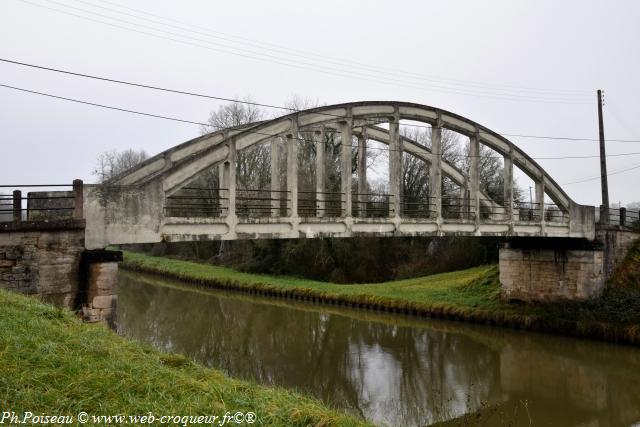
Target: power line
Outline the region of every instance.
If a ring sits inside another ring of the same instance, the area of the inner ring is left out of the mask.
[[[70,98],[26,89],[8,85],[0,84],[0,87],[3,87],[24,92],[67,101],[103,108],[134,114],[158,118],[173,121],[186,123],[207,126],[208,124],[197,122],[176,118],[143,112],[117,107],[109,106],[102,104]]]
[[[226,41],[258,47],[310,59],[316,58],[338,64],[351,64],[357,67],[383,73],[395,75],[400,74],[413,78],[445,83],[450,82],[461,85],[499,90],[513,89],[517,90],[573,94],[587,94],[586,90],[566,89],[548,89],[498,84],[491,84],[447,78],[440,78],[429,76],[367,64],[356,61],[331,57],[271,43],[234,35],[185,22],[159,15],[146,11],[125,6],[117,3],[104,0],[99,1],[116,7],[161,19],[165,21],[178,23],[185,26],[177,26],[156,21],[133,14],[102,6],[83,0],[75,0],[78,2],[102,9],[143,20],[173,27],[199,34],[205,34],[210,37],[218,38]],[[194,31],[193,28],[198,28],[205,31],[205,33]]]
[[[111,106],[94,102],[81,100],[42,92],[4,84],[0,83],[0,87],[11,89],[22,92],[39,95],[56,99],[102,108],[161,119],[197,125],[211,127],[210,124],[172,117],[150,113],[119,107]],[[566,156],[564,157],[533,157],[530,159],[546,160],[583,159],[599,157],[600,156]],[[248,129],[243,132],[261,135],[274,138],[280,137],[282,135],[271,134]],[[609,154],[608,157],[612,157],[632,155],[640,155],[640,152],[634,152],[630,153],[625,153]],[[402,151],[380,147],[367,147],[370,149],[376,149],[386,151]],[[305,138],[296,137],[297,140],[307,142],[316,142]],[[459,157],[466,157],[470,158],[476,156],[462,155],[455,155]],[[449,155],[446,153],[440,153],[439,156],[444,156]],[[356,145],[346,144],[352,147],[357,147]],[[428,148],[417,144],[421,148]]]
[[[289,107],[243,100],[238,100],[224,97],[168,88],[142,83],[132,82],[100,76],[93,75],[55,68],[18,61],[5,58],[0,58],[0,62],[3,62],[26,67],[91,79],[142,88],[183,95],[236,103],[293,112],[300,112],[301,110]],[[509,134],[505,133],[501,136],[539,139],[577,141],[598,141],[598,139],[590,138],[567,137],[559,136],[549,136],[514,134]],[[405,126],[420,128],[431,129],[431,126],[413,124],[409,123],[402,125]],[[611,142],[640,142],[640,140],[614,139],[607,139]],[[343,118],[343,116],[324,112],[316,112],[320,115]],[[490,132],[480,131],[482,133],[490,134]]]
[[[98,0],[104,3],[141,14],[155,17],[165,21],[178,23],[183,25],[178,26],[161,22],[138,15],[99,5],[83,0],[74,1],[112,12],[142,20],[179,29],[185,31],[227,41],[232,43],[243,44],[271,51],[318,61],[318,60],[327,61],[339,65],[351,64],[351,66],[385,74],[396,75],[400,74],[411,78],[448,84],[451,82],[459,85],[483,88],[493,90],[511,91],[516,90],[537,92],[562,93],[568,96],[586,96],[588,91],[580,90],[532,88],[528,87],[481,83],[455,79],[439,78],[376,66],[346,59],[339,59],[324,55],[317,54],[275,44],[241,37],[184,22],[174,19],[165,17],[141,10],[132,8],[116,3],[103,0]],[[192,28],[199,28],[206,32],[196,31]]]
[[[223,49],[209,46],[214,45],[220,46],[220,44],[172,32],[127,21],[71,6],[63,5],[66,7],[105,17],[109,19],[140,27],[145,27],[164,34],[195,40],[199,43],[195,43],[120,25],[39,4],[26,0],[19,0],[27,4],[98,23],[150,36],[210,50],[234,55],[256,60],[271,62],[286,66],[314,71],[326,74],[354,79],[404,87],[426,91],[431,91],[501,100],[535,102],[558,104],[578,104],[587,105],[591,102],[561,99],[541,98],[528,95],[523,96],[506,94],[488,94],[477,90],[473,92],[467,90],[436,86],[426,87],[408,83],[404,80],[394,79],[382,80],[379,76],[328,67],[320,68],[315,64],[311,64],[285,58],[279,58],[272,55],[227,46]],[[238,52],[238,50],[246,52]]]
[[[598,176],[581,180],[566,183],[560,184],[563,185],[569,185],[587,182],[590,181],[597,180],[601,179],[601,175],[598,175]],[[619,170],[611,173],[606,174],[607,177],[614,175],[615,175],[633,170],[640,168],[640,164],[637,165],[626,169]]]
[[[0,58],[0,62],[2,62],[49,71],[70,75],[114,83],[143,88],[178,94],[198,97],[222,101],[238,103],[249,105],[283,110],[287,110],[292,112],[299,111],[293,108],[272,105],[249,101],[244,101],[217,96],[166,88],[140,83],[131,82],[115,79],[99,76],[80,73],[43,66],[21,62],[3,58]]]

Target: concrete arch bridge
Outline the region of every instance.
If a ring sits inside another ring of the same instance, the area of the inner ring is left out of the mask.
[[[403,102],[357,102],[309,109],[270,120],[217,131],[191,140],[159,154],[105,184],[84,186],[84,212],[86,220],[86,245],[88,249],[103,248],[110,244],[270,238],[301,238],[367,236],[441,236],[446,235],[548,237],[595,239],[595,207],[576,204],[540,165],[508,139],[471,120],[438,108]],[[237,183],[237,166],[239,155],[263,144],[269,144],[271,182],[267,188],[244,188]],[[367,183],[366,159],[369,140],[389,145],[389,190],[384,194],[372,194]],[[480,188],[480,148],[484,144],[504,158],[504,192],[500,200],[493,199]],[[420,199],[404,197],[402,186],[403,153],[417,157],[429,171],[428,195]],[[449,129],[469,138],[469,170],[464,172],[442,158],[442,129]],[[513,167],[518,168],[535,182],[535,203],[519,204],[514,201]],[[402,120],[422,123],[431,127],[431,148],[400,134]],[[328,189],[327,142],[339,140],[339,179],[333,178],[334,188]],[[299,170],[299,151],[302,143],[312,145],[315,158],[305,164],[308,170]],[[449,180],[457,189],[457,197],[443,197],[443,179]],[[300,189],[300,178],[313,181],[313,188]],[[206,176],[216,185],[201,186]]]

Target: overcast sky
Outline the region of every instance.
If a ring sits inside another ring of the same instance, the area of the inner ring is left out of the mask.
[[[281,105],[295,94],[329,104],[365,100],[391,100],[415,102],[450,110],[480,123],[500,133],[597,138],[596,88],[605,89],[605,133],[608,138],[640,140],[640,1],[436,1],[316,1],[228,1],[2,0],[0,7],[0,58],[230,98],[249,96],[259,102]],[[199,135],[197,126],[101,109],[0,88],[0,184],[69,182],[76,177],[93,183],[91,172],[97,154],[110,149],[136,148],[154,154]],[[200,122],[220,104],[215,101],[126,87],[0,63],[0,83],[47,93]],[[634,170],[609,177],[611,202],[640,200],[640,154],[609,157],[609,173],[637,166]],[[533,157],[586,156],[599,154],[597,141],[578,142],[512,137],[513,141]],[[599,160],[595,159],[537,160],[561,184],[599,176]],[[577,203],[600,204],[600,183],[598,179],[563,187]],[[607,142],[607,154],[640,153],[640,142]]]

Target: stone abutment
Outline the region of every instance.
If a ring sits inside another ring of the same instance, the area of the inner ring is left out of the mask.
[[[0,288],[38,296],[44,301],[82,313],[84,319],[88,321],[114,323],[117,300],[117,263],[122,256],[120,251],[85,251],[85,221],[76,219],[64,219],[49,221],[27,221],[0,223]]]

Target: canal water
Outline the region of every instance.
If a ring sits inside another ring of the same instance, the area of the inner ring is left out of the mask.
[[[220,369],[233,376],[294,389],[313,395],[332,406],[357,414],[378,425],[403,426],[448,425],[597,426],[628,426],[640,421],[640,349],[572,338],[361,310],[246,296],[242,294],[201,289],[151,276],[121,272],[118,308],[118,331],[122,334],[151,344],[165,351],[186,354],[208,366]]]

